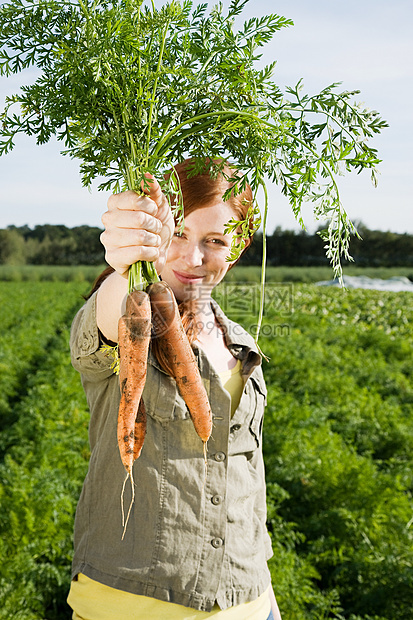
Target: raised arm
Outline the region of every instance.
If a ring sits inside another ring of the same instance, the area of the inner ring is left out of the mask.
[[[97,297],[97,324],[104,337],[114,342],[118,340],[118,320],[124,312],[124,305],[128,290],[128,270],[130,265],[138,261],[154,261],[159,275],[165,263],[166,255],[174,230],[174,222],[169,205],[156,180],[150,176],[152,182],[147,196],[141,196],[135,192],[128,191],[109,197],[107,210],[101,218],[105,229],[101,236],[101,241],[105,248],[106,262],[116,270],[100,286]]]

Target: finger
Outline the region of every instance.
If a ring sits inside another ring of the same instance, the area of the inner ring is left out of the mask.
[[[149,246],[133,246],[118,248],[112,251],[107,251],[105,254],[105,258],[108,264],[112,266],[117,271],[120,273],[125,273],[129,268],[133,264],[140,261],[146,261],[150,262],[158,260],[159,250],[157,247]]]
[[[105,212],[102,216],[101,220],[106,230],[117,229],[122,229],[122,231],[129,229],[142,229],[157,234],[161,232],[162,224],[158,218],[150,214],[143,211],[136,211],[115,209],[115,210]]]
[[[157,204],[148,196],[150,195],[143,196],[133,191],[129,190],[118,194],[114,194],[110,196],[107,203],[108,211],[113,211],[117,209],[121,210],[138,211],[142,210],[152,215],[156,215],[158,208]]]
[[[123,229],[115,228],[106,230],[100,235],[100,239],[106,250],[107,251],[113,251],[119,248],[134,246],[146,246],[161,247],[161,236],[143,229]]]

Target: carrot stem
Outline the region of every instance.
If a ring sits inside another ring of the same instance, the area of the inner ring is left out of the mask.
[[[128,276],[128,292],[130,293],[134,290],[144,291],[151,284],[160,280],[153,263],[148,261],[139,261],[130,266]]]

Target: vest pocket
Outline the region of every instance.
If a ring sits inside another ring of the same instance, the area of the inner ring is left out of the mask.
[[[161,369],[151,364],[148,364],[146,381],[143,393],[143,399],[147,414],[160,423],[168,422],[179,419],[186,419],[190,416],[183,399],[179,393],[175,380]]]

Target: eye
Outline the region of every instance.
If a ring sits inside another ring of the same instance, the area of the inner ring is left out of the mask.
[[[184,236],[184,233],[179,231],[180,230],[176,230],[174,233],[174,237],[181,238],[185,237]]]
[[[220,245],[225,246],[227,245],[224,240],[223,240],[219,238],[211,238],[209,241],[216,245]]]

